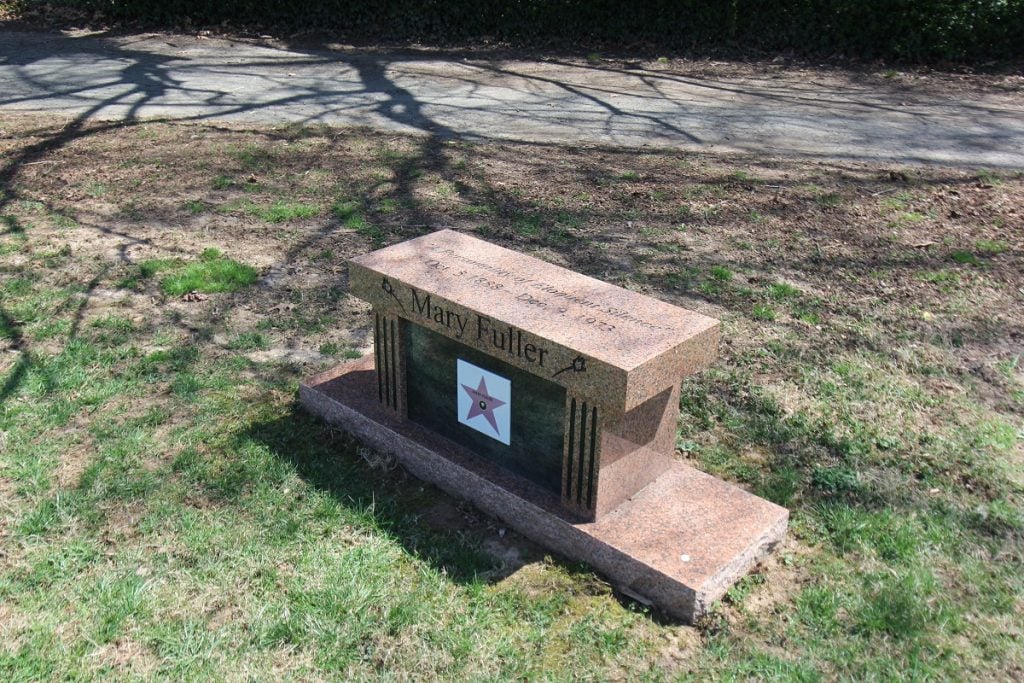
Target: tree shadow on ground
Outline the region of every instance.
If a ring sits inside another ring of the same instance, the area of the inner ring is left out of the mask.
[[[510,577],[526,565],[540,563],[554,563],[561,573],[583,579],[595,573],[586,565],[558,557],[558,549],[546,549],[507,527],[504,523],[451,496],[432,485],[415,478],[393,459],[366,447],[346,432],[329,427],[294,403],[285,416],[251,425],[239,438],[252,440],[265,446],[272,455],[293,467],[300,478],[315,490],[326,494],[347,509],[369,512],[376,530],[397,542],[412,556],[435,567],[453,581],[465,585],[480,583],[497,584]],[[615,592],[615,597],[625,608],[646,613],[655,623],[677,625],[682,622],[659,611],[644,607],[628,596]],[[602,585],[584,580],[601,594],[606,590]]]
[[[536,547],[512,534],[505,535],[505,546],[520,548],[520,562],[504,561],[485,549],[497,539],[501,525],[466,505],[461,505],[441,491],[412,477],[392,459],[371,451],[344,432],[332,429],[306,413],[296,403],[284,417],[253,424],[239,437],[261,443],[276,457],[292,466],[300,477],[314,489],[327,494],[346,508],[370,511],[377,527],[389,537],[401,543],[409,553],[434,565],[456,582],[499,581],[529,562],[543,559]]]

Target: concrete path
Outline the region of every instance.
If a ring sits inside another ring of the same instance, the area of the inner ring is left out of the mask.
[[[150,34],[110,38],[0,31],[0,109],[110,120],[149,117],[265,123],[299,122],[353,125],[468,139],[638,146],[645,144],[695,150],[748,152],[810,158],[1024,169],[1024,97],[1019,90],[980,89],[955,97],[852,76],[818,71],[812,75],[765,69],[737,78],[695,76],[657,65],[640,68],[549,61],[535,62],[470,58],[454,60],[425,53],[362,53],[245,43],[188,36]]]

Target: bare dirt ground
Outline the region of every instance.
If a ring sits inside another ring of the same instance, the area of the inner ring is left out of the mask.
[[[327,334],[366,344],[364,324],[361,304],[342,296],[331,333],[314,331],[325,325],[301,318],[302,292],[339,297],[345,288],[344,256],[444,226],[465,230],[541,254],[544,258],[721,317],[743,310],[726,342],[727,347],[764,343],[754,311],[770,283],[784,282],[802,291],[807,310],[778,311],[779,321],[802,335],[804,351],[826,357],[835,346],[864,343],[863,325],[869,321],[882,326],[869,343],[884,344],[884,328],[934,335],[956,344],[959,370],[998,378],[990,363],[1019,351],[1022,342],[1022,175],[784,159],[600,148],[578,149],[526,144],[469,145],[461,142],[292,125],[255,131],[227,125],[93,124],[60,128],[39,117],[7,116],[0,132],[12,184],[3,211],[37,205],[40,214],[16,219],[58,230],[74,251],[87,250],[127,270],[147,259],[192,255],[204,245],[215,245],[262,270],[260,294],[229,314],[240,329],[269,316],[292,321],[282,353],[309,362]],[[279,202],[307,204],[315,217],[268,218],[267,211]],[[100,285],[93,294],[94,307],[118,300],[118,293]],[[825,320],[838,322],[843,330],[818,338]],[[191,309],[189,302],[153,301],[154,306]],[[715,267],[729,271],[718,279],[707,274]],[[979,398],[1001,402],[997,393]]]

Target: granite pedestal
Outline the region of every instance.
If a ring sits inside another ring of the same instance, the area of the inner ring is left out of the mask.
[[[350,292],[374,304],[375,353],[304,382],[299,390],[303,406],[401,461],[413,474],[471,502],[554,551],[597,567],[621,590],[685,620],[693,620],[783,538],[788,511],[674,460],[680,378],[706,367],[715,358],[719,323],[708,318],[452,231],[442,231],[356,258],[350,265]]]

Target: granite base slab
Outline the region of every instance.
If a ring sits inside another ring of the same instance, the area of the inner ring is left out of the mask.
[[[442,436],[406,420],[379,402],[372,355],[307,379],[300,387],[300,401],[306,410],[351,433],[375,449],[392,455],[415,476],[475,505],[531,539],[564,556],[593,566],[624,594],[653,605],[681,620],[692,622],[781,541],[787,527],[789,511],[677,461],[652,483],[594,523],[578,519],[560,505],[559,498],[480,458]]]

